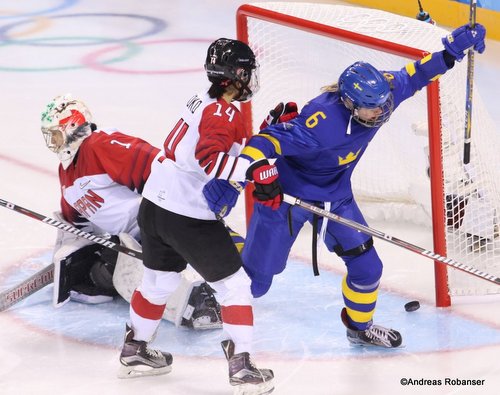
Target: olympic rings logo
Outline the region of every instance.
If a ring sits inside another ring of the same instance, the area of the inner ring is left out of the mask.
[[[36,11],[26,12],[21,13],[9,10],[0,10],[0,20],[5,19],[9,19],[13,18],[22,17],[37,16],[55,12],[71,7],[76,4],[80,0],[63,0],[62,3],[56,6],[49,8]]]
[[[109,73],[155,75],[199,72],[203,70],[198,58],[195,68],[182,65],[169,66],[164,69],[150,70],[128,68],[117,65],[134,59],[134,64],[140,63],[137,58],[144,50],[146,46],[168,45],[172,47],[177,44],[197,45],[203,42],[204,46],[213,40],[201,39],[144,39],[164,31],[168,25],[165,21],[157,17],[127,13],[82,13],[47,15],[74,6],[80,0],[63,0],[60,4],[51,8],[25,13],[15,13],[10,11],[0,10],[0,51],[7,51],[14,48],[15,56],[1,56],[0,72],[47,72],[86,68]],[[131,33],[123,38],[95,36],[91,32],[107,30],[112,34],[116,26],[126,26],[127,32],[140,28],[139,33]],[[174,59],[168,59],[169,54],[174,58],[176,51],[164,51],[146,64],[158,64],[160,60],[176,63]],[[47,31],[56,24],[55,28],[56,33],[62,30],[67,34],[52,37],[42,36],[42,32]],[[82,56],[80,47],[99,46],[101,47]],[[71,58],[70,65],[49,64],[59,62]],[[3,62],[11,60],[16,62],[12,65],[7,65]],[[103,48],[102,44],[113,44]],[[79,32],[72,37],[71,32]],[[82,34],[90,31],[89,36]],[[11,18],[18,18],[11,23]],[[19,47],[24,47],[20,52]]]

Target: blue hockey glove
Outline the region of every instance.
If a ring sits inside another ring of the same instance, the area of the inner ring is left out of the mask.
[[[228,215],[236,203],[240,193],[244,188],[244,184],[223,179],[213,178],[203,187],[203,193],[208,203],[210,210],[214,212],[218,218],[222,218]]]
[[[483,53],[485,49],[485,45],[484,41],[486,30],[481,24],[476,24],[474,28],[472,28],[468,25],[461,26],[442,39],[445,48],[448,53],[455,57],[456,61],[461,61],[465,55],[464,51],[472,47],[479,53]]]
[[[287,122],[294,118],[298,115],[298,110],[296,102],[289,102],[285,104],[281,101],[275,108],[270,111],[268,116],[264,120],[260,126],[260,130],[264,129],[271,125],[277,124],[278,123]]]

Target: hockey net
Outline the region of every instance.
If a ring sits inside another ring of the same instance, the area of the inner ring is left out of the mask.
[[[409,221],[428,227],[434,235],[434,251],[493,274],[500,274],[500,242],[498,232],[500,206],[500,169],[498,153],[500,136],[482,102],[480,94],[475,87],[473,96],[471,158],[469,166],[463,166],[466,83],[467,61],[455,64],[454,69],[401,105],[373,140],[353,175],[353,190],[366,219]],[[273,2],[244,5],[237,11],[238,37],[252,47],[259,61],[261,89],[251,103],[242,107],[254,132],[268,111],[281,101],[296,101],[300,108],[310,99],[318,95],[320,87],[333,83],[347,66],[359,60],[367,61],[382,70],[400,70],[407,62],[420,58],[424,53],[443,50],[441,39],[449,31],[426,23],[378,10],[327,4]],[[447,271],[444,265],[436,263],[436,302],[438,306],[450,305],[450,295],[485,295],[499,292],[498,286],[451,269]]]

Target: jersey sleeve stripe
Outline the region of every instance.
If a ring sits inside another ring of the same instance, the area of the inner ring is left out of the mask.
[[[252,159],[252,161],[255,161],[266,158],[262,151],[256,148],[247,145],[242,151],[242,155],[246,155],[248,157]]]
[[[216,172],[215,177],[215,178],[219,178],[225,167],[227,162],[228,162],[228,157],[230,157],[226,154],[223,154],[219,165]]]
[[[228,175],[227,178],[227,179],[231,179],[231,178],[233,175],[235,169],[238,162],[238,157],[235,157],[233,161],[233,163],[230,170]]]
[[[142,143],[141,148],[139,154],[138,162],[138,166],[134,166],[132,173],[134,180],[135,185],[139,193],[141,193],[151,169],[151,164],[159,150],[153,147],[148,144]]]
[[[140,144],[139,149],[137,153],[137,159],[131,170],[131,176],[133,180],[134,185],[137,190],[142,189],[141,187],[144,183],[144,176],[143,178],[145,168],[147,164],[147,160],[149,157],[148,152],[143,151],[143,145],[145,144]]]
[[[263,132],[260,136],[267,139],[273,144],[275,151],[278,155],[281,155],[281,146],[279,140],[272,136],[264,133]]]

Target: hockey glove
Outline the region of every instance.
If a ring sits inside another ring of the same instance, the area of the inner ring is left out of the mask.
[[[441,38],[447,52],[453,56],[454,56],[457,61],[461,61],[465,55],[464,51],[472,47],[479,53],[483,53],[485,49],[485,45],[484,40],[486,32],[485,28],[480,24],[476,24],[473,29],[468,25],[464,25],[458,28],[445,37]]]
[[[228,215],[236,203],[240,193],[244,188],[244,184],[223,179],[213,178],[203,187],[203,193],[211,211],[215,213],[218,218],[222,218]]]
[[[264,159],[265,160],[260,160],[249,167],[247,171],[247,179],[253,180],[255,188],[253,195],[257,201],[265,206],[270,207],[274,210],[278,208],[283,200],[283,192],[280,184],[278,180],[278,172],[276,166],[270,165],[268,161]]]
[[[281,101],[275,108],[270,111],[268,116],[264,120],[260,126],[260,130],[264,129],[271,125],[277,124],[278,123],[287,122],[294,118],[298,115],[298,110],[296,102],[289,102],[285,105]]]

